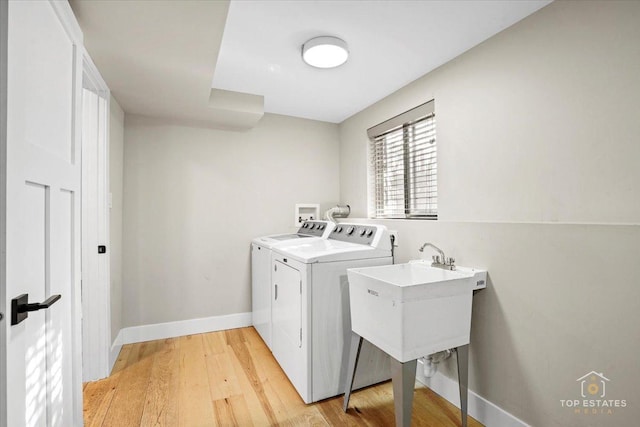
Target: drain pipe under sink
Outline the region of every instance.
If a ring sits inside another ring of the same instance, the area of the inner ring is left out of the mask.
[[[425,377],[430,378],[437,372],[439,363],[451,357],[452,352],[451,348],[443,351],[435,353],[420,359],[423,361],[423,372]]]

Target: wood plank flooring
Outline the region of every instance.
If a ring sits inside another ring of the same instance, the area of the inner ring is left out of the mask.
[[[250,327],[225,331],[126,345],[122,349],[111,376],[106,379],[84,384],[84,420],[86,426],[182,426],[186,427],[221,426],[394,426],[394,413],[392,390],[390,382],[370,387],[352,394],[348,413],[342,412],[342,396],[309,405],[305,405],[255,330]],[[416,382],[412,426],[444,427],[461,425],[458,409],[423,385]],[[470,418],[469,427],[480,427],[480,423]]]

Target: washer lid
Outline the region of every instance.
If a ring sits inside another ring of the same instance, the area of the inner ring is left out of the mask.
[[[313,241],[321,239],[320,237],[317,237],[294,233],[289,233],[287,234],[282,234],[266,236],[255,238],[252,242],[259,245],[270,249],[276,246],[285,246],[293,244],[296,245],[303,241]]]
[[[270,249],[275,245],[289,244],[303,240],[308,241],[327,238],[332,231],[335,225],[334,223],[326,221],[314,220],[316,221],[307,221],[300,227],[296,233],[286,233],[270,235],[254,238],[253,243],[257,244]]]
[[[294,240],[302,238],[307,238],[312,237],[312,236],[300,234],[282,234],[284,235],[279,235],[271,236],[270,238],[276,241],[290,240]]]

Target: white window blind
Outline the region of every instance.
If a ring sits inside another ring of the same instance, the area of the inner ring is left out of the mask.
[[[370,216],[377,218],[437,218],[437,160],[436,125],[433,100],[377,125],[367,131],[370,141]]]

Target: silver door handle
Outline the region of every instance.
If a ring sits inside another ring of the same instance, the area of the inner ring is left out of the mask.
[[[273,299],[277,300],[278,294],[278,286],[279,285],[275,284],[275,298]]]

